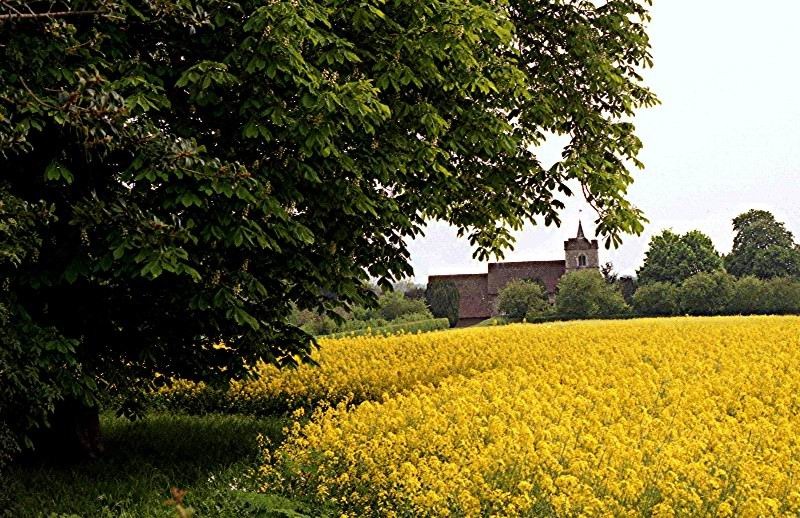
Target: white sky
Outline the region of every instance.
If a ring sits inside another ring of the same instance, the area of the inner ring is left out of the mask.
[[[733,238],[731,218],[753,207],[772,211],[800,240],[800,28],[800,0],[656,0],[649,30],[656,67],[645,72],[646,83],[654,90],[663,104],[640,112],[636,119],[637,133],[645,144],[640,156],[646,167],[633,173],[636,180],[629,192],[629,199],[644,211],[649,221],[642,236],[626,236],[619,250],[601,248],[601,262],[612,261],[620,273],[631,274],[641,265],[650,237],[668,227],[680,233],[697,228],[710,236],[721,253],[729,253]],[[427,227],[425,235],[409,243],[416,282],[426,282],[429,274],[486,272],[486,265],[472,259],[472,250],[466,238],[456,238],[456,229],[436,221]],[[504,260],[542,260],[563,258],[563,241],[575,234],[580,208],[587,237],[593,234],[595,214],[580,197],[571,197],[562,216],[562,227],[529,226],[517,235],[515,250],[507,252]],[[545,166],[557,159],[561,148],[551,144],[541,151]]]

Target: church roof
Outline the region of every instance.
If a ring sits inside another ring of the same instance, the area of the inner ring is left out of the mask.
[[[580,220],[579,219],[579,224],[577,233],[576,238],[583,238],[585,239],[584,233],[582,228],[582,224]]]

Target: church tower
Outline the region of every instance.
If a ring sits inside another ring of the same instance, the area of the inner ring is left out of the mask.
[[[565,268],[567,273],[581,269],[590,268],[599,269],[598,241],[596,239],[591,241],[586,238],[583,231],[580,220],[576,237],[568,239],[564,242],[565,256]]]

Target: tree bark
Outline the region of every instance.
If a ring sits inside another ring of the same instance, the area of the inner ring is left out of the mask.
[[[58,404],[50,420],[50,427],[42,431],[36,442],[36,453],[48,459],[66,461],[76,461],[98,458],[103,452],[103,446],[100,428],[98,408],[86,406],[77,401],[71,400],[65,400]]]

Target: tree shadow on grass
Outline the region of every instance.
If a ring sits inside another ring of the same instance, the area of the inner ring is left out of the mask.
[[[276,445],[282,440],[282,429],[288,422],[283,418],[263,418],[223,415],[189,416],[166,414],[153,414],[134,422],[110,416],[103,416],[101,423],[106,451],[101,458],[73,464],[54,464],[46,459],[33,459],[11,468],[0,485],[0,516],[4,507],[10,508],[4,516],[37,516],[52,513],[76,514],[80,516],[107,516],[124,517],[175,516],[164,503],[172,486],[187,489],[186,503],[199,511],[202,516],[243,516],[242,502],[238,492],[252,489],[254,485],[249,472],[258,464],[259,450],[257,438],[260,433]],[[266,516],[272,513],[246,513],[255,516]]]

